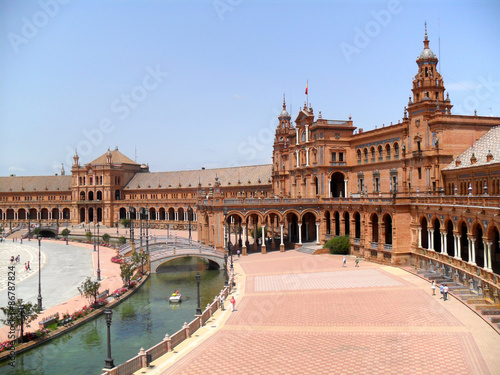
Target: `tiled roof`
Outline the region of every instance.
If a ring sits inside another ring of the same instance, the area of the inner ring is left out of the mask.
[[[59,191],[70,191],[72,175],[65,175],[63,176],[22,176],[0,177],[0,193],[8,193],[10,192],[25,193]]]
[[[139,164],[135,162],[126,156],[116,149],[112,151],[108,151],[111,153],[111,163],[114,164],[132,164],[137,165]],[[107,152],[102,155],[96,159],[89,163],[89,164],[94,165],[98,165],[107,164]]]
[[[476,141],[473,146],[466,150],[443,170],[454,170],[472,167],[484,166],[493,164],[500,163],[500,126],[497,126],[491,129]],[[492,154],[493,159],[488,162],[487,159],[488,154]],[[473,155],[477,159],[474,164],[471,163],[471,159]],[[457,167],[456,162],[459,158],[460,163]]]
[[[198,187],[199,182],[204,187],[214,186],[217,178],[222,186],[239,186],[266,185],[271,184],[271,174],[272,164],[264,165],[237,167],[210,169],[150,173],[137,173],[130,181],[124,189],[139,189],[178,188],[180,183],[182,188],[191,187]]]

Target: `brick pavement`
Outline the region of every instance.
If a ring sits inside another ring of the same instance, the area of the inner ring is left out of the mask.
[[[460,302],[452,298],[446,302],[431,294],[429,283],[400,269],[363,262],[360,268],[341,268],[341,257],[328,255],[312,256],[291,251],[284,253],[253,254],[236,262],[237,279],[244,280],[246,285],[237,298],[237,312],[225,312],[228,319],[196,346],[193,338],[191,352],[180,348],[170,355],[169,367],[163,366],[161,358],[155,362],[156,369],[146,370],[150,374],[302,374],[500,374],[500,335]],[[353,263],[353,259],[348,259],[348,265]]]

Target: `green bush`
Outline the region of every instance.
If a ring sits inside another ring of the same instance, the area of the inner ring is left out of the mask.
[[[124,236],[120,236],[122,237],[119,237],[118,242],[121,246],[122,245],[126,243],[126,238]]]
[[[333,254],[348,254],[350,249],[350,241],[348,236],[342,236],[340,237],[336,237],[329,240],[324,244],[323,248],[327,248],[330,249],[330,253]]]

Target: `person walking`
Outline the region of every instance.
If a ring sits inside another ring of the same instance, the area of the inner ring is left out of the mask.
[[[432,294],[434,297],[435,293],[436,285],[435,286],[435,281],[433,280],[431,286]]]
[[[27,264],[27,270],[30,271],[31,271],[30,265],[30,261],[28,261]]]
[[[224,295],[221,293],[219,297],[221,309],[223,311],[225,311],[224,302],[225,302],[224,299]]]
[[[343,256],[343,263],[342,267],[346,267],[346,258],[347,257]]]
[[[235,308],[235,301],[236,303],[234,296],[233,296],[230,301],[231,303],[231,311],[233,312]]]
[[[445,302],[447,299],[448,294],[448,290],[449,290],[447,285],[445,284],[443,288],[443,298]]]
[[[440,291],[441,295],[440,299],[443,299],[444,295],[444,286],[442,283],[440,286]]]
[[[241,254],[240,250],[238,248],[237,253],[238,258],[240,258],[240,254]]]
[[[357,256],[355,260],[355,267],[359,267],[359,257]]]

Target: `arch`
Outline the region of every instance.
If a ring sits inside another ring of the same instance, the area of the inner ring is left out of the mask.
[[[359,239],[361,238],[361,217],[359,213],[360,212],[355,212],[353,216],[355,224],[355,234],[354,238]]]
[[[81,201],[85,201],[85,193],[86,192],[82,191],[80,193],[80,199]]]
[[[375,153],[375,148],[376,147],[372,146],[371,145],[370,150],[371,161],[375,161],[376,156]]]
[[[439,219],[436,218],[433,223],[433,231],[434,229],[433,236],[433,248],[436,252],[440,252],[442,251],[441,244],[441,232],[440,228],[441,228]]]
[[[102,209],[103,208],[99,207],[96,210],[97,220],[98,224],[100,222],[102,222]]]
[[[98,190],[96,194],[96,198],[98,201],[102,201],[103,199],[102,195],[102,191],[100,190]]]
[[[445,225],[446,231],[446,253],[450,256],[454,256],[455,252],[455,244],[454,237],[453,233],[454,229],[453,221],[450,219],[448,219]]]
[[[344,221],[345,229],[344,227],[345,233],[344,231],[345,235],[350,236],[350,215],[348,211],[345,211],[343,217],[344,217]]]
[[[59,218],[59,208],[53,208],[51,211],[52,215],[52,219],[54,220],[58,220]]]
[[[117,190],[116,188],[114,196],[115,198],[113,199],[117,200],[121,200],[121,192],[118,188]]]
[[[156,220],[156,211],[155,207],[150,207],[149,210],[149,220]]]
[[[391,156],[391,148],[390,144],[386,144],[385,148],[386,154],[386,160],[390,160]]]
[[[79,222],[82,223],[82,222],[85,223],[86,221],[86,213],[85,208],[81,207],[83,208],[80,208],[80,218]]]
[[[358,163],[361,163],[362,159],[362,156],[361,149],[358,149],[357,151],[357,155]]]
[[[94,222],[94,208],[90,207],[88,210],[88,222]]]
[[[166,220],[166,211],[164,207],[160,207],[159,210],[159,220],[163,221]]]
[[[371,217],[372,233],[371,242],[374,243],[378,243],[379,241],[379,219],[377,214],[375,212]]]
[[[366,163],[368,160],[368,148],[365,147],[363,150],[364,160]]]
[[[398,158],[399,156],[399,144],[398,142],[394,142],[393,145],[394,154],[395,158]]]
[[[43,220],[48,220],[49,214],[48,216],[49,212],[47,208],[42,208],[40,218]]]
[[[393,243],[393,233],[392,216],[389,214],[385,214],[383,217],[384,226],[385,230],[385,244],[388,245],[392,245]]]
[[[420,240],[422,248],[427,249],[429,248],[428,233],[428,224],[427,219],[426,217],[422,217],[420,226],[421,232],[420,234],[421,236]]]
[[[26,220],[27,216],[26,214],[26,210],[24,208],[20,208],[18,211],[18,220]],[[1,212],[0,214],[0,219],[1,217]]]
[[[180,221],[184,221],[185,220],[184,215],[184,209],[183,207],[179,207],[178,210],[178,215],[177,219]]]
[[[69,220],[71,219],[71,215],[70,212],[71,212],[69,208],[64,208],[62,212],[63,212],[63,219],[65,220]]]
[[[479,267],[485,268],[484,247],[483,235],[484,231],[482,225],[479,223],[475,223],[472,230],[473,236],[473,241],[475,241],[475,261],[478,267]]]
[[[326,225],[326,234],[331,235],[331,215],[329,211],[327,211],[324,213],[324,217]]]
[[[316,215],[314,212],[308,211],[307,212],[303,214],[301,219],[302,223],[302,228],[301,226],[302,234],[302,242],[311,242],[316,240]]]
[[[467,237],[468,229],[466,224],[463,220],[460,225],[460,235],[461,253],[460,255],[462,260],[466,261],[466,262],[470,261],[468,251],[469,242]]]
[[[495,274],[500,274],[500,237],[499,230],[496,226],[492,226],[489,231],[488,239],[491,243],[490,251],[491,263],[490,267]]]
[[[379,160],[383,160],[383,149],[382,145],[379,145],[377,148],[379,159]]]
[[[299,242],[298,228],[299,216],[297,213],[292,211],[293,212],[288,212],[285,217],[286,217],[286,221],[287,225],[286,230],[288,237],[288,241],[291,242]]]
[[[168,209],[168,213],[167,220],[175,220],[175,211],[173,207],[171,207]]]
[[[122,220],[127,218],[127,213],[126,215],[127,211],[126,208],[122,207],[119,210],[119,219]]]
[[[345,175],[341,172],[335,172],[331,174],[330,179],[330,196],[333,197],[346,197],[345,184]]]
[[[335,211],[334,215],[335,223],[335,230],[334,235],[336,236],[340,236],[340,215],[339,211]]]
[[[88,199],[89,201],[93,201],[94,199],[94,193],[93,191],[89,191],[88,194]]]

